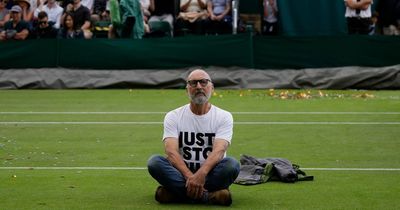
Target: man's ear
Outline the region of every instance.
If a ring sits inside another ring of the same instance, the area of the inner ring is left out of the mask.
[[[189,89],[188,85],[185,86],[186,92],[186,94],[189,95],[190,93],[189,94]]]

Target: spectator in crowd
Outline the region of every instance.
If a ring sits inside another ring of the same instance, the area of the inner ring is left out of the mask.
[[[30,8],[31,12],[33,12],[34,13],[37,8],[40,4],[40,0],[29,0],[30,4]]]
[[[376,9],[379,15],[378,23],[381,28],[384,35],[399,35],[400,32],[398,27],[400,23],[399,24],[400,18],[400,0],[381,0],[377,2],[377,4]]]
[[[32,38],[42,39],[45,38],[56,38],[58,33],[57,29],[53,27],[53,25],[54,23],[48,21],[48,16],[46,12],[44,11],[42,11],[38,13],[38,20],[37,25],[32,32],[31,35]]]
[[[9,11],[6,7],[7,3],[7,0],[0,0],[0,32],[4,30],[4,26],[6,22],[8,22],[10,18]]]
[[[46,12],[46,13],[48,17],[48,21],[53,23],[53,27],[57,29],[61,28],[60,27],[61,19],[63,12],[63,8],[58,5],[56,1],[57,0],[40,0],[40,4],[38,8],[35,10],[34,17],[37,18],[38,18],[38,14],[43,11]],[[44,3],[48,2],[47,3],[47,4]]]
[[[169,29],[168,34],[173,35],[175,7],[175,3],[174,0],[154,0],[154,11],[151,16],[148,22],[149,22],[151,33],[154,35],[164,34],[165,31],[162,31],[165,29],[159,29],[152,27],[152,26],[156,25],[152,23],[163,22],[167,22],[169,25]]]
[[[154,13],[155,7],[154,0],[140,0],[141,7],[144,18],[145,21],[147,22],[150,17],[152,13],[153,11]]]
[[[81,4],[81,0],[73,0],[73,4],[71,4],[67,5],[66,11],[68,12],[72,12],[73,14],[74,21],[74,25],[76,28],[76,30],[80,30],[84,33],[84,37],[89,40],[92,36],[92,32],[90,31],[91,27],[91,15],[89,9]]]
[[[74,14],[70,12],[66,12],[64,15],[64,17],[62,27],[59,31],[58,34],[58,38],[67,39],[82,39],[84,38],[84,34],[82,30],[77,27],[76,26],[74,22]]]
[[[345,17],[347,18],[348,32],[350,34],[367,34],[370,32],[371,18],[372,15],[371,10],[371,6],[373,2],[372,0],[344,0],[346,7]]]
[[[263,21],[262,34],[265,35],[277,35],[278,33],[278,9],[276,0],[263,0]]]
[[[33,11],[31,11],[30,6],[31,8],[31,4],[29,0],[14,0],[14,2],[22,8],[22,20],[23,20],[29,24],[29,30],[31,30],[33,26],[32,22],[33,20]]]
[[[240,166],[239,162],[233,158],[225,156],[231,142],[233,131],[233,121],[231,113],[210,104],[209,100],[212,94],[214,87],[210,77],[204,70],[198,69],[191,72],[187,79],[186,91],[190,99],[189,103],[167,113],[164,119],[164,129],[163,140],[166,157],[158,155],[153,155],[148,162],[148,170],[151,175],[161,186],[158,187],[155,194],[155,199],[161,203],[185,202],[192,203],[204,203],[229,206],[232,202],[231,194],[228,188],[232,184],[239,174]]]
[[[196,34],[204,34],[205,32],[205,24],[207,17],[208,19],[207,5],[206,0],[181,0],[180,3],[180,11],[179,15],[177,19],[177,30],[176,28],[177,33],[176,35],[178,36],[184,34],[183,30],[188,30],[188,32]]]
[[[141,10],[141,5],[139,0],[121,0],[119,7],[121,19],[120,25],[114,25],[110,26],[109,38],[117,38],[115,37],[124,38],[129,38],[140,39],[143,37],[144,33],[143,16]]]
[[[207,8],[209,16],[209,19],[207,23],[206,29],[208,34],[223,33],[230,33],[232,28],[232,17],[230,13],[231,9],[231,0],[208,0],[207,4]]]
[[[4,27],[4,31],[0,32],[0,40],[13,40],[11,39],[18,40],[25,40],[29,35],[29,27],[28,23],[23,20],[22,19],[22,14],[23,10],[22,9],[19,5],[15,5],[10,9],[11,15],[11,20],[6,23]]]
[[[91,20],[94,22],[99,21],[109,21],[110,19],[109,11],[107,11],[107,8],[108,0],[94,0],[93,11],[91,16]]]
[[[148,26],[148,21],[152,13],[155,9],[154,4],[154,0],[140,0],[141,7],[143,16],[144,25],[145,33],[149,33],[150,31],[149,24]]]

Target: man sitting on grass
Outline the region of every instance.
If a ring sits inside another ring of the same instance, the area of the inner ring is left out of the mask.
[[[190,99],[190,103],[171,111],[165,115],[163,140],[166,154],[166,157],[158,155],[153,155],[148,162],[148,168],[150,175],[161,184],[156,191],[155,198],[158,202],[163,203],[185,202],[186,203],[204,203],[229,206],[232,202],[231,195],[228,188],[234,181],[238,175],[240,169],[240,165],[238,161],[230,157],[226,157],[226,152],[231,142],[233,130],[233,119],[230,113],[213,105],[208,101],[212,94],[214,87],[210,77],[204,70],[197,69],[191,72],[188,77],[186,87],[188,95]]]

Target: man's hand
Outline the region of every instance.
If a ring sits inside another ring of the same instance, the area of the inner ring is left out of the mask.
[[[193,175],[187,178],[186,183],[187,192],[187,196],[193,199],[201,199],[201,198],[206,190],[204,187],[205,183],[206,173],[205,175],[199,171]]]
[[[273,0],[269,0],[269,4],[273,7],[275,6],[275,1]]]
[[[67,13],[68,12],[72,12],[73,10],[73,5],[72,4],[68,4],[66,8]]]
[[[224,15],[221,14],[221,15],[216,16],[215,20],[220,21],[224,18]]]
[[[186,177],[186,185],[187,193],[188,197],[196,199],[200,199],[206,190],[204,187],[206,179],[207,174],[215,167],[218,162],[222,160],[227,149],[229,145],[230,144],[226,141],[222,139],[214,139],[213,150],[208,156],[208,157],[204,163],[196,173],[192,175]]]
[[[0,32],[0,40],[3,40],[1,41],[6,40],[6,35],[5,31],[1,31],[3,32]]]

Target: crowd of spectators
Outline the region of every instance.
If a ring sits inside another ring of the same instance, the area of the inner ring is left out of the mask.
[[[52,0],[0,0],[0,40],[7,40],[13,39],[17,40],[47,38],[81,39],[100,38],[131,38],[140,39],[144,37],[165,36],[180,36],[188,34],[215,34],[232,33],[232,0],[93,0],[66,0],[62,1]],[[400,21],[400,0],[389,0],[379,1],[375,11],[371,11],[372,0],[343,0],[346,7],[345,16],[347,20],[349,34],[371,34],[378,33],[390,35],[399,35]],[[279,35],[279,13],[277,0],[262,0],[263,9],[259,34],[270,35]],[[382,30],[377,30],[377,22]]]

